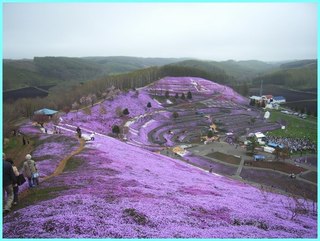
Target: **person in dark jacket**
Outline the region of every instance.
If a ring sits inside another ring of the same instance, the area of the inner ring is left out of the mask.
[[[79,138],[81,138],[81,134],[82,135],[80,127],[78,126],[76,130],[77,133]]]
[[[8,161],[4,160],[3,161],[3,202],[4,214],[6,214],[9,212],[10,212],[14,197],[13,189],[13,185],[14,185],[17,183],[15,175],[13,171],[12,166]],[[7,198],[5,200],[5,193],[7,194]]]
[[[19,189],[18,184],[14,184],[16,185],[13,185],[13,190],[14,196],[13,205],[17,205],[18,201],[18,195]],[[8,161],[12,166],[13,171],[15,175],[16,179],[18,179],[19,174],[20,174],[12,159],[11,158],[7,158],[6,161]]]

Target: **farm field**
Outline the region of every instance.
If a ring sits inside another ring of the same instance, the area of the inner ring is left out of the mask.
[[[11,90],[3,92],[3,99],[5,102],[8,101],[14,101],[18,99],[25,98],[30,98],[43,97],[48,96],[48,92],[44,91],[46,90],[39,89],[35,87],[25,87],[27,88],[23,88],[15,90]]]
[[[309,172],[305,174],[302,174],[301,177],[314,183],[317,183],[317,172],[313,171],[314,172]]]
[[[290,164],[291,163],[279,162],[280,161],[275,162],[255,161],[246,161],[245,164],[251,167],[255,167],[271,169],[291,174],[291,173],[298,174],[305,171],[307,170],[302,167],[300,167]]]
[[[211,153],[206,156],[217,159],[221,161],[226,162],[232,164],[236,164],[236,165],[240,164],[240,158],[230,155],[225,154],[220,152],[213,152],[215,153]]]

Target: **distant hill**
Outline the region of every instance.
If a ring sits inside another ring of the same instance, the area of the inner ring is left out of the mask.
[[[119,56],[116,56],[112,57],[86,57],[82,59],[88,60],[101,66],[104,73],[107,74],[115,74],[133,71],[139,69],[147,68],[153,66],[161,66],[181,61],[186,60],[183,58],[149,58],[133,57]]]
[[[295,89],[300,89],[317,88],[317,60],[303,60],[299,61],[295,61],[283,64],[280,66],[280,70],[264,75],[254,79],[253,82],[254,85],[259,85],[261,80],[263,80],[265,84],[270,84],[283,85],[283,86]]]
[[[176,63],[162,67],[167,69],[165,70],[169,70],[167,75],[170,76],[189,76],[206,78],[215,81],[219,83],[224,83],[229,82],[231,78],[226,74],[224,70],[211,64],[212,63],[207,61],[191,60],[188,60]],[[192,70],[192,72],[189,71]]]
[[[59,57],[36,57],[32,60],[4,60],[3,67],[3,89],[5,90],[22,88],[32,86],[58,84],[68,82],[82,82],[98,78],[103,76],[122,73],[127,73],[136,70],[146,68],[152,66],[160,66],[183,60],[179,58],[149,58],[127,57],[87,57],[81,58]]]
[[[281,65],[280,66],[281,69],[287,69],[298,68],[305,67],[314,68],[317,64],[317,60],[300,60],[298,61],[294,61],[287,63],[285,63]]]
[[[42,85],[58,84],[61,80],[53,78],[49,76],[46,76],[39,72],[36,66],[32,60],[14,61],[7,61],[5,60],[3,64],[3,90],[15,89],[33,86]]]
[[[277,82],[277,84],[286,84],[290,87],[296,85],[302,85],[303,81],[307,81],[308,85],[304,88],[314,88],[316,85],[316,70],[317,72],[316,60],[309,60],[291,61],[275,63],[268,63],[256,60],[238,61],[231,60],[218,62],[219,61],[206,61],[182,58],[148,58],[117,56],[111,57],[85,57],[81,58],[59,57],[35,57],[34,59],[18,60],[4,60],[3,65],[3,90],[9,90],[33,86],[48,85],[70,85],[74,83],[84,82],[105,76],[131,72],[136,70],[143,69],[153,66],[162,66],[162,73],[170,76],[192,76],[205,78],[222,83],[227,83],[233,86],[241,84],[244,81],[249,82],[253,80],[254,84],[262,78],[267,82]]]
[[[189,67],[194,67],[205,71],[209,73],[219,74],[228,76],[227,79],[232,82],[236,79],[236,81],[249,80],[257,76],[272,70],[277,70],[279,65],[274,64],[270,64],[260,61],[255,60],[241,61],[237,61],[231,60],[218,62],[216,61],[212,61],[190,60],[180,62],[174,64]]]

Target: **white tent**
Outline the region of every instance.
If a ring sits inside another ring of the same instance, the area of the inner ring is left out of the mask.
[[[270,117],[270,112],[268,111],[266,111],[264,115],[265,120],[266,119],[269,119]]]
[[[257,139],[258,137],[258,139],[266,137],[263,133],[259,132],[256,132],[255,135]]]

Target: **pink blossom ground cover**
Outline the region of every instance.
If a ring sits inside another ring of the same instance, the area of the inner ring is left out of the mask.
[[[111,133],[113,125],[120,125],[125,123],[129,119],[146,113],[146,112],[155,110],[162,107],[158,103],[151,98],[145,90],[142,89],[138,91],[138,93],[134,91],[130,91],[126,93],[122,93],[118,95],[112,100],[107,100],[101,103],[94,106],[90,109],[92,113],[88,114],[80,110],[77,112],[71,112],[63,117],[63,123],[68,123],[77,126],[90,129],[99,132],[106,134]],[[128,116],[119,117],[119,116],[116,112],[117,107],[123,111],[126,107],[129,112]],[[150,108],[146,108],[149,101],[153,107]],[[100,110],[104,107],[106,113]]]
[[[173,93],[182,93],[182,92],[186,94],[189,90],[194,94],[210,95],[217,94],[224,97],[223,99],[227,100],[231,100],[236,103],[245,104],[249,103],[248,99],[240,95],[231,88],[202,78],[192,77],[166,77],[156,82],[147,89],[152,93],[154,92],[154,88],[158,90],[163,89]]]
[[[220,176],[214,175],[177,160],[144,150],[104,136],[97,136],[96,140],[81,153],[69,161],[82,160],[79,166],[43,183],[40,188],[64,187],[66,189],[56,193],[51,199],[38,202],[15,211],[4,217],[3,228],[3,237],[8,238],[115,238],[267,238],[315,238],[317,234],[317,222],[316,215],[310,211],[302,213],[291,219],[291,213],[290,209],[294,202],[286,196],[270,193],[263,195],[260,190],[246,184]],[[40,148],[46,150],[46,146]]]
[[[3,219],[3,238],[10,238],[317,238],[317,214],[312,211],[312,203],[302,200],[305,210],[293,215],[297,204],[293,199],[279,194],[263,192],[257,188],[232,179],[207,172],[189,164],[118,141],[101,134],[108,134],[113,124],[123,124],[148,111],[153,114],[154,120],[148,119],[140,123],[133,121],[131,136],[144,145],[150,144],[147,139],[147,133],[161,125],[161,121],[171,117],[170,112],[162,112],[163,108],[149,96],[146,89],[140,89],[138,97],[134,91],[119,95],[112,101],[106,101],[101,104],[107,111],[102,115],[100,104],[91,108],[91,115],[80,113],[70,113],[64,117],[60,127],[66,128],[61,135],[74,139],[74,127],[66,125],[68,124],[97,132],[94,142],[88,142],[83,151],[69,160],[69,164],[63,173],[42,183],[37,192],[48,192],[47,198],[15,210]],[[166,84],[174,91],[188,89],[191,83],[194,90],[204,95],[224,93],[232,101],[243,103],[247,100],[228,88],[199,78],[170,78],[160,79],[160,86]],[[40,135],[43,144],[38,146],[33,155],[38,158],[49,152],[53,154],[45,160],[39,161],[39,169],[45,170],[46,175],[53,171],[59,159],[67,151],[71,153],[75,148],[60,140],[48,139],[48,136]],[[118,117],[115,110],[119,106],[123,109],[127,107],[130,113],[126,119]],[[31,133],[35,130],[27,126],[23,131]],[[148,102],[152,103],[152,108],[145,110]]]

